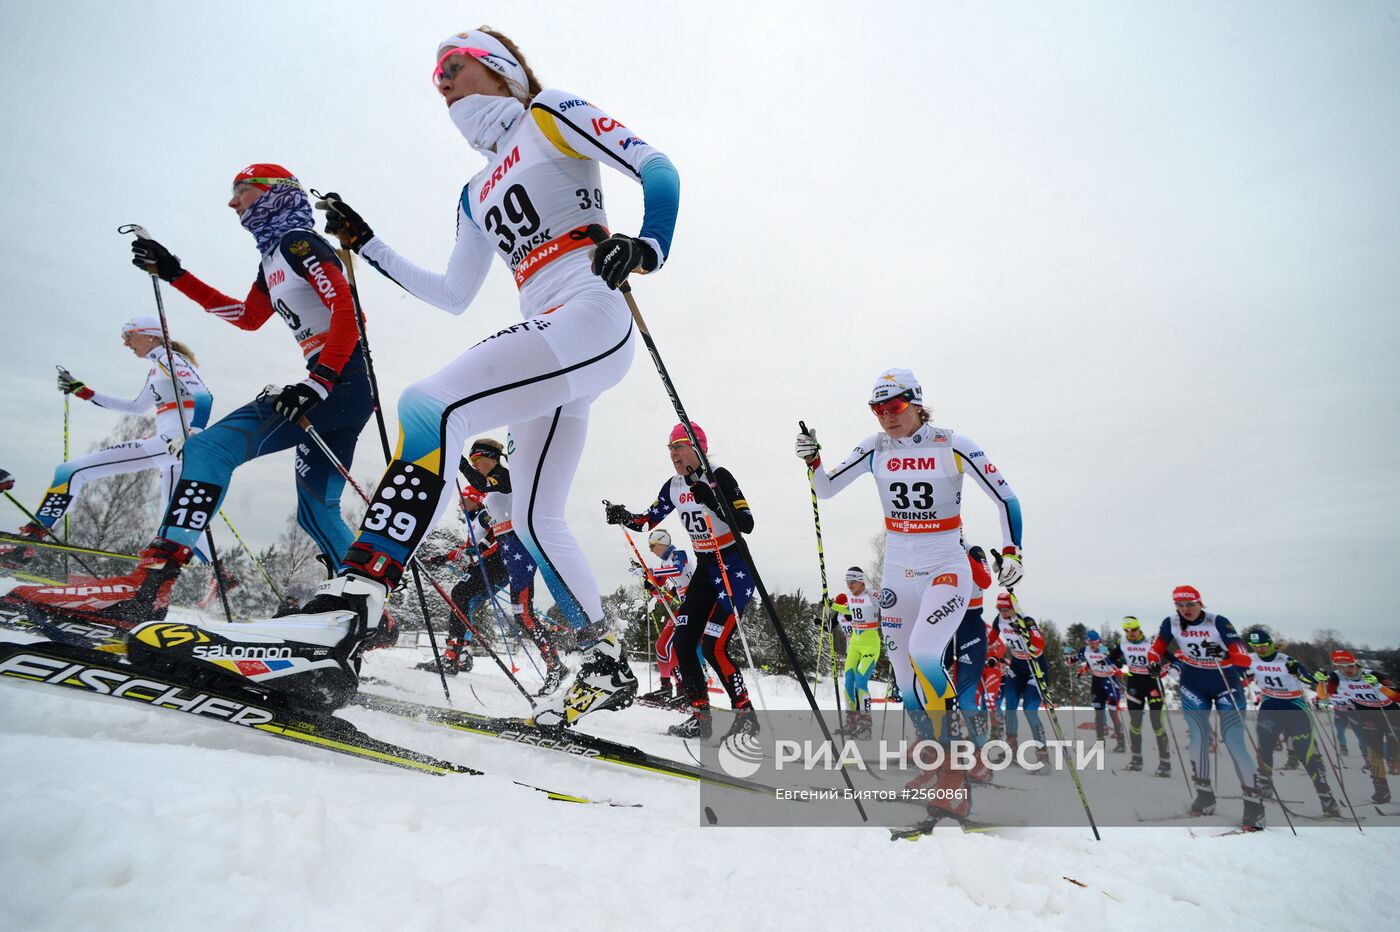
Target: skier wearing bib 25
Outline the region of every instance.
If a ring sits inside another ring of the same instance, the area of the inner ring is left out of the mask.
[[[738,548],[735,533],[751,533],[755,524],[752,513],[732,474],[725,468],[715,467],[713,483],[701,478],[699,458],[680,423],[672,429],[667,446],[676,475],[664,483],[657,497],[644,514],[636,515],[620,504],[606,507],[606,522],[640,530],[654,527],[674,510],[679,512],[696,554],[696,567],[677,616],[674,644],[681,681],[689,699],[692,716],[684,723],[667,729],[670,734],[691,738],[709,738],[713,729],[707,685],[696,647],[718,674],[737,716],[731,729],[757,734],[758,724],[741,671],[729,655],[729,645],[738,619],[755,591],[748,567]],[[722,494],[730,501],[740,526],[732,530],[720,516],[719,499]],[[706,434],[692,421],[691,426],[704,451],[709,454]],[[731,605],[727,588],[732,588],[735,604]]]
[[[348,466],[357,436],[372,412],[368,381],[357,343],[357,329],[349,291],[332,247],[314,232],[311,206],[298,180],[282,166],[258,162],[235,174],[228,204],[255,239],[261,258],[257,279],[243,301],[222,294],[184,269],[178,258],[154,239],[139,237],[132,243],[133,265],[159,277],[216,316],[243,330],[257,330],[276,314],[290,327],[306,361],[307,377],[276,392],[267,392],[188,439],[183,448],[183,467],[155,539],[142,553],[137,569],[126,576],[26,595],[41,608],[128,627],[134,621],[164,618],[172,588],[193,547],[214,519],[236,467],[255,458],[296,446],[297,521],[330,560],[337,559],[351,537],[338,508],[344,480],[319,450],[308,447],[298,421],[306,416]],[[167,626],[149,628],[144,638],[133,632],[132,657],[162,653],[170,639],[185,647],[168,660],[182,663],[197,639],[181,635],[166,639]],[[249,626],[211,626],[207,639],[242,635]],[[95,585],[112,592],[110,603],[96,608],[88,594]],[[223,656],[213,662],[220,672],[232,673],[235,662]],[[297,668],[290,665],[264,676],[277,676]],[[203,657],[220,651],[200,648]]]
[[[173,378],[163,343],[160,321],[152,317],[135,317],[121,327],[122,342],[138,357],[151,364],[145,383],[133,401],[96,392],[62,368],[58,374],[58,389],[100,407],[129,415],[155,414],[156,433],[151,437],[115,444],[63,463],[55,469],[52,482],[35,514],[40,525],[26,524],[18,534],[37,540],[50,536],[47,531],[63,518],[83,487],[88,481],[150,469],[159,470],[160,501],[165,502],[180,473],[184,431],[177,403],[183,407],[184,424],[192,434],[206,427],[212,406],[212,396],[195,367],[195,357],[184,344],[172,340]],[[207,550],[202,536],[196,546],[207,563]],[[33,551],[21,547],[16,555],[25,560]]]
[[[417,267],[374,233],[364,219],[335,194],[326,194],[327,229],[410,294],[453,315],[462,313],[477,295],[495,254],[511,269],[524,321],[483,338],[442,369],[407,387],[399,402],[400,441],[337,577],[324,583],[292,626],[268,624],[266,629],[296,653],[327,642],[337,644],[342,682],[355,689],[359,649],[381,623],[383,606],[412,556],[450,503],[451,477],[469,435],[506,426],[513,442],[513,528],[534,560],[584,652],[574,683],[536,705],[535,722],[548,726],[569,724],[589,711],[627,706],[636,693],[636,680],[605,617],[596,580],[564,517],[568,492],[581,457],[593,401],[624,378],[633,356],[633,320],[618,287],[630,273],[657,271],[666,258],[677,211],[679,184],[671,162],[622,124],[575,94],[542,88],[512,43],[487,30],[470,30],[447,38],[436,47],[432,80],[451,122],[487,163],[464,187],[456,205],[456,241],[444,274]],[[643,186],[645,208],[640,236],[613,234],[592,250],[588,233],[606,225],[599,165],[619,171]]]
[[[1250,667],[1250,658],[1232,624],[1225,617],[1206,612],[1198,590],[1190,586],[1178,586],[1172,594],[1176,612],[1163,620],[1158,634],[1147,656],[1149,663],[1161,663],[1172,646],[1179,670],[1181,703],[1188,725],[1191,763],[1197,796],[1190,809],[1193,815],[1209,815],[1215,811],[1216,800],[1211,777],[1210,709],[1217,709],[1222,739],[1234,764],[1244,796],[1242,826],[1248,830],[1264,828],[1265,815],[1257,779],[1257,765],[1246,744],[1242,713],[1248,706],[1242,682],[1242,668]]]
[[[820,447],[813,432],[798,433],[794,452],[813,469],[817,498],[830,499],[865,473],[873,475],[883,509],[886,529],[886,556],[880,601],[886,648],[903,701],[923,739],[933,740],[938,730],[926,711],[938,712],[939,726],[953,694],[951,673],[944,668],[945,649],[963,620],[973,593],[969,559],[962,545],[960,513],[963,477],[971,475],[999,509],[1004,542],[1000,584],[1012,588],[1021,578],[1021,511],[1013,490],[979,445],[960,433],[930,424],[921,386],[909,369],[888,369],[877,378],[868,403],[882,430],[864,440],[829,473],[821,468]],[[945,757],[946,780],[961,786],[961,772],[953,772]]]

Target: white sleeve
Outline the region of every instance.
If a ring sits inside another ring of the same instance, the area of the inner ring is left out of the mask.
[[[965,435],[951,431],[953,451],[959,458],[959,466],[975,479],[976,483],[991,500],[997,505],[1003,534],[1003,545],[1021,549],[1021,513],[1018,499],[1008,482],[975,441]]]
[[[871,472],[872,457],[876,446],[877,435],[873,435],[860,443],[830,474],[823,470],[820,461],[814,464],[813,473],[814,486],[818,498],[823,500],[831,498],[851,484],[858,476]]]
[[[128,401],[94,391],[93,395],[88,400],[92,403],[102,408],[132,415],[138,415],[145,414],[153,410],[155,406],[153,394],[151,390],[151,381],[160,369],[154,365],[148,374],[146,382],[134,400]]]
[[[416,265],[398,254],[379,237],[374,237],[361,249],[361,255],[375,268],[420,300],[458,316],[470,305],[478,292],[489,269],[493,251],[490,241],[458,204],[457,213],[457,238],[445,273],[439,274]]]

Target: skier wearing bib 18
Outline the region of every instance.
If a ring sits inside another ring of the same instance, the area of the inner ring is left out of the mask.
[[[565,502],[584,448],[591,406],[625,376],[634,353],[633,322],[618,285],[632,272],[656,272],[666,259],[680,198],[677,174],[666,157],[610,115],[574,93],[542,88],[517,48],[500,34],[476,28],[449,36],[435,47],[431,80],[451,122],[487,164],[466,183],[456,204],[456,242],[443,274],[421,268],[397,252],[336,194],[326,194],[327,230],[410,294],[453,315],[462,313],[476,297],[495,255],[507,265],[518,288],[523,321],[484,337],[439,371],[409,386],[399,399],[400,441],[353,543],[344,554],[341,575],[324,584],[292,624],[258,623],[244,628],[262,628],[295,656],[281,678],[293,680],[327,642],[337,646],[339,687],[356,689],[359,648],[380,624],[384,604],[417,549],[450,502],[451,477],[469,435],[505,426],[513,440],[513,528],[532,558],[584,651],[572,686],[540,700],[534,717],[540,725],[566,725],[587,712],[630,705],[637,683],[604,613],[596,579],[565,519]],[[591,234],[606,227],[600,164],[642,184],[645,205],[640,235],[611,234],[592,250]]]
[[[236,468],[252,459],[296,447],[297,522],[330,560],[338,559],[351,538],[338,506],[344,480],[320,450],[309,447],[298,421],[308,418],[345,465],[350,463],[356,440],[373,407],[348,288],[333,248],[313,231],[313,210],[299,181],[283,166],[258,162],[235,173],[228,205],[255,239],[261,259],[257,278],[243,301],[223,294],[184,269],[178,257],[156,240],[140,236],[132,243],[133,265],[166,281],[210,313],[243,330],[256,330],[277,315],[290,327],[305,359],[306,378],[266,393],[188,438],[183,447],[183,466],[155,539],[142,553],[137,569],[125,576],[54,588],[22,587],[10,593],[45,610],[126,627],[137,621],[164,618],[176,579],[217,512]],[[135,651],[162,647],[161,629],[151,629]],[[95,602],[91,596],[94,586],[107,594]]]
[[[1003,537],[1002,586],[1013,587],[1021,577],[1021,516],[1019,503],[1008,483],[978,444],[956,431],[931,425],[919,382],[908,369],[889,369],[877,378],[868,403],[881,431],[865,439],[829,473],[821,467],[820,447],[812,430],[798,433],[794,452],[813,469],[817,498],[829,499],[867,472],[874,477],[883,510],[886,529],[886,561],[882,576],[882,626],[886,647],[903,700],[923,738],[933,740],[953,694],[952,675],[944,667],[944,650],[963,619],[973,591],[968,556],[962,545],[960,513],[963,477],[970,475],[999,508]],[[946,759],[939,775],[940,788],[963,787],[963,772],[953,770]],[[938,723],[929,720],[928,710],[938,713]]]
[[[164,349],[160,321],[152,317],[135,317],[121,327],[122,342],[137,356],[150,364],[145,384],[132,401],[96,392],[62,368],[58,372],[58,388],[96,406],[129,415],[155,414],[155,434],[149,437],[118,443],[65,462],[56,467],[51,484],[35,514],[40,524],[26,524],[18,533],[38,541],[50,535],[46,532],[62,519],[88,481],[150,469],[159,470],[160,502],[165,502],[180,472],[184,432],[175,394],[177,385],[186,427],[194,434],[206,427],[212,406],[212,396],[196,369],[193,353],[181,343],[172,339],[173,375]],[[33,551],[20,545],[10,552],[23,561]],[[202,537],[198,549],[205,550]]]

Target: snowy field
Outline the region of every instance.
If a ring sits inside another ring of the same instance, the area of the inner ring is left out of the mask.
[[[51,687],[0,683],[0,817],[8,838],[0,857],[0,929],[157,929],[194,928],[379,929],[480,928],[542,929],[848,929],[852,926],[970,928],[1224,927],[1257,923],[1262,895],[1275,928],[1400,926],[1400,913],[1380,896],[1400,852],[1400,831],[1300,827],[1297,839],[1276,819],[1265,833],[1214,838],[1172,828],[1106,829],[1100,843],[1085,829],[1019,829],[991,836],[944,828],[917,842],[890,842],[886,829],[702,829],[695,785],[481,738],[356,707],[343,714],[374,736],[479,768],[491,775],[432,777],[316,752],[230,726]],[[367,691],[442,704],[436,676],[411,669],[428,652],[396,648],[366,658]],[[678,741],[662,734],[676,713],[637,707],[586,719],[587,730],[688,761]],[[452,682],[456,707],[519,715],[525,706],[488,659],[478,658],[475,671]],[[511,778],[642,809],[560,803],[510,783]],[[765,679],[765,692],[774,707],[802,702],[795,682]]]

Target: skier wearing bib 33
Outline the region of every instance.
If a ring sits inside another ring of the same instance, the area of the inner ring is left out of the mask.
[[[177,403],[183,407],[184,424],[193,434],[207,426],[213,398],[196,368],[193,353],[181,343],[172,340],[173,378],[163,343],[159,319],[151,317],[135,317],[121,327],[122,342],[137,356],[150,364],[146,382],[132,401],[94,391],[64,369],[59,369],[58,388],[96,406],[129,415],[155,414],[155,435],[115,444],[60,464],[55,470],[51,484],[35,514],[40,525],[26,524],[18,534],[37,540],[50,536],[47,531],[63,518],[83,487],[88,481],[150,469],[158,470],[161,502],[165,502],[180,473],[184,431]],[[202,536],[197,545],[206,561],[208,556]]]
[[[487,163],[465,186],[456,205],[456,242],[443,274],[419,267],[395,251],[339,196],[326,194],[327,230],[410,294],[451,314],[461,314],[477,296],[495,254],[510,268],[517,286],[523,321],[485,337],[437,372],[409,386],[399,399],[400,441],[337,577],[324,583],[291,626],[265,622],[266,630],[299,656],[316,642],[336,644],[342,684],[356,688],[359,647],[380,624],[384,604],[417,548],[451,502],[452,475],[468,436],[504,425],[513,439],[513,529],[535,562],[584,653],[574,683],[537,704],[534,720],[545,726],[569,724],[587,712],[629,705],[637,684],[603,611],[597,582],[565,519],[565,502],[584,448],[591,405],[624,377],[634,353],[633,322],[618,287],[630,273],[656,271],[666,258],[677,211],[679,183],[669,161],[625,126],[575,94],[542,88],[516,48],[497,33],[477,29],[450,36],[436,46],[432,82],[449,119]],[[588,233],[606,225],[599,164],[642,183],[645,206],[640,236],[610,235],[594,251]]]
[[[257,163],[236,173],[228,205],[255,239],[261,258],[257,279],[243,301],[224,295],[185,270],[176,256],[155,240],[140,236],[132,242],[133,266],[159,277],[216,316],[243,330],[257,330],[276,314],[290,327],[306,361],[307,377],[278,391],[267,392],[188,439],[183,448],[183,468],[154,541],[143,551],[137,569],[125,576],[24,595],[41,608],[126,627],[133,621],[164,618],[173,584],[217,512],[236,467],[255,458],[296,447],[297,522],[330,560],[338,559],[351,537],[338,507],[344,480],[320,451],[309,447],[298,421],[307,417],[345,464],[351,463],[355,441],[373,409],[349,291],[332,247],[312,230],[313,212],[299,181],[281,165]],[[164,628],[153,628],[131,648],[133,655],[165,648]],[[93,586],[108,587],[115,600],[99,608],[77,604]],[[246,624],[220,630],[245,631]]]
[[[798,433],[794,452],[812,468],[817,498],[830,499],[865,473],[873,475],[883,509],[886,529],[886,561],[882,575],[881,609],[885,645],[903,701],[922,737],[933,740],[953,694],[952,677],[944,665],[946,647],[963,620],[973,592],[969,558],[962,545],[960,512],[963,476],[971,476],[998,507],[1003,535],[1002,586],[1014,587],[1021,577],[1021,515],[1019,503],[1008,483],[978,444],[958,432],[930,424],[920,384],[909,369],[888,369],[877,378],[868,403],[882,430],[864,440],[829,473],[821,468],[820,448],[813,431]],[[940,786],[961,784],[961,772],[955,775],[944,759],[946,776],[940,777]],[[937,724],[928,720],[927,711],[939,712]]]

